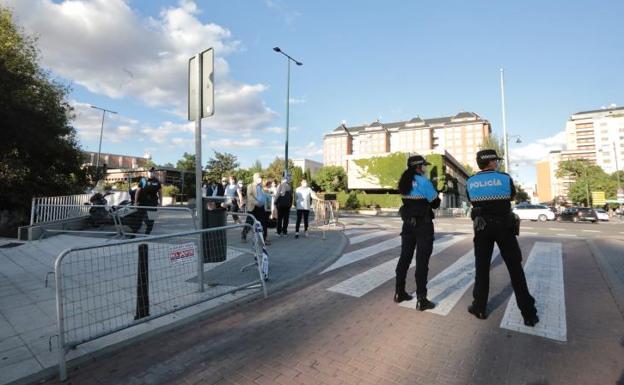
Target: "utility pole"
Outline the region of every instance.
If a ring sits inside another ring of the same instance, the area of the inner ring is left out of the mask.
[[[105,120],[105,116],[107,112],[114,114],[117,114],[117,112],[103,108],[92,105],[91,104],[91,108],[97,109],[102,111],[102,115],[101,128],[99,140],[98,152],[96,160],[96,173],[99,173],[99,165],[101,153],[101,149],[103,133],[104,122]]]

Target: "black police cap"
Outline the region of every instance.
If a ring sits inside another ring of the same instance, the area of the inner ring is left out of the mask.
[[[484,150],[478,151],[476,157],[477,161],[496,160],[501,160],[504,158],[499,157],[495,149],[484,149]]]
[[[424,165],[430,165],[423,156],[419,155],[414,155],[409,157],[407,163],[407,167],[412,167]]]

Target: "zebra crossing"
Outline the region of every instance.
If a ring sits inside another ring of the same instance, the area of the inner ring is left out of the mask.
[[[534,327],[525,326],[512,291],[499,327],[507,330],[539,336],[557,341],[565,342],[567,338],[566,316],[564,292],[562,246],[561,242],[550,242],[536,241],[532,246],[524,268],[528,286],[536,301],[540,322]],[[394,257],[389,260],[337,283],[327,289],[328,291],[358,298],[362,297],[393,279],[400,249],[400,238],[397,233],[388,229],[349,229],[344,232],[349,238],[351,246],[360,246],[346,253],[319,274],[323,274],[361,261],[367,258],[384,253]],[[473,285],[475,270],[472,243],[464,242],[468,249],[463,255],[434,277],[430,277],[428,285],[428,296],[437,306],[427,312],[446,317]],[[470,239],[469,234],[456,234],[437,237],[434,243],[432,257],[450,247]],[[416,299],[398,304],[404,308],[416,310]],[[500,252],[496,246],[492,258],[493,264],[500,256]],[[365,241],[373,244],[361,246]],[[411,268],[416,264],[412,261]]]

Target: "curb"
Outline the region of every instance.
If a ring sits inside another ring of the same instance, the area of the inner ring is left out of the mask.
[[[68,383],[71,383],[72,372],[78,369],[84,364],[108,357],[120,350],[136,343],[158,335],[183,328],[191,324],[200,322],[217,315],[226,315],[242,305],[254,302],[264,298],[262,290],[229,302],[180,319],[116,343],[104,347],[71,360],[67,362]],[[286,287],[299,288],[307,283],[311,279],[310,275],[316,273],[335,261],[342,254],[348,243],[348,239],[342,231],[337,231],[340,241],[332,254],[327,259],[328,263],[310,268],[299,275],[267,288],[268,294],[267,299],[281,294]],[[43,369],[36,373],[31,374],[9,383],[5,385],[26,385],[44,382],[56,378],[58,374],[58,365]],[[295,281],[300,284],[294,285]]]

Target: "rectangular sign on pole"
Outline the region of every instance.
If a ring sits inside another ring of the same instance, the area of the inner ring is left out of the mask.
[[[201,79],[198,79],[197,60],[197,55],[189,59],[188,70],[188,121],[196,121],[198,116],[196,101],[198,91],[201,99],[201,111],[200,118],[205,118],[214,115],[214,88],[213,84],[214,78],[214,52],[211,47],[199,54],[199,63],[201,70]]]
[[[592,199],[593,205],[597,205],[601,206],[605,205],[606,201],[605,191],[592,191]]]

